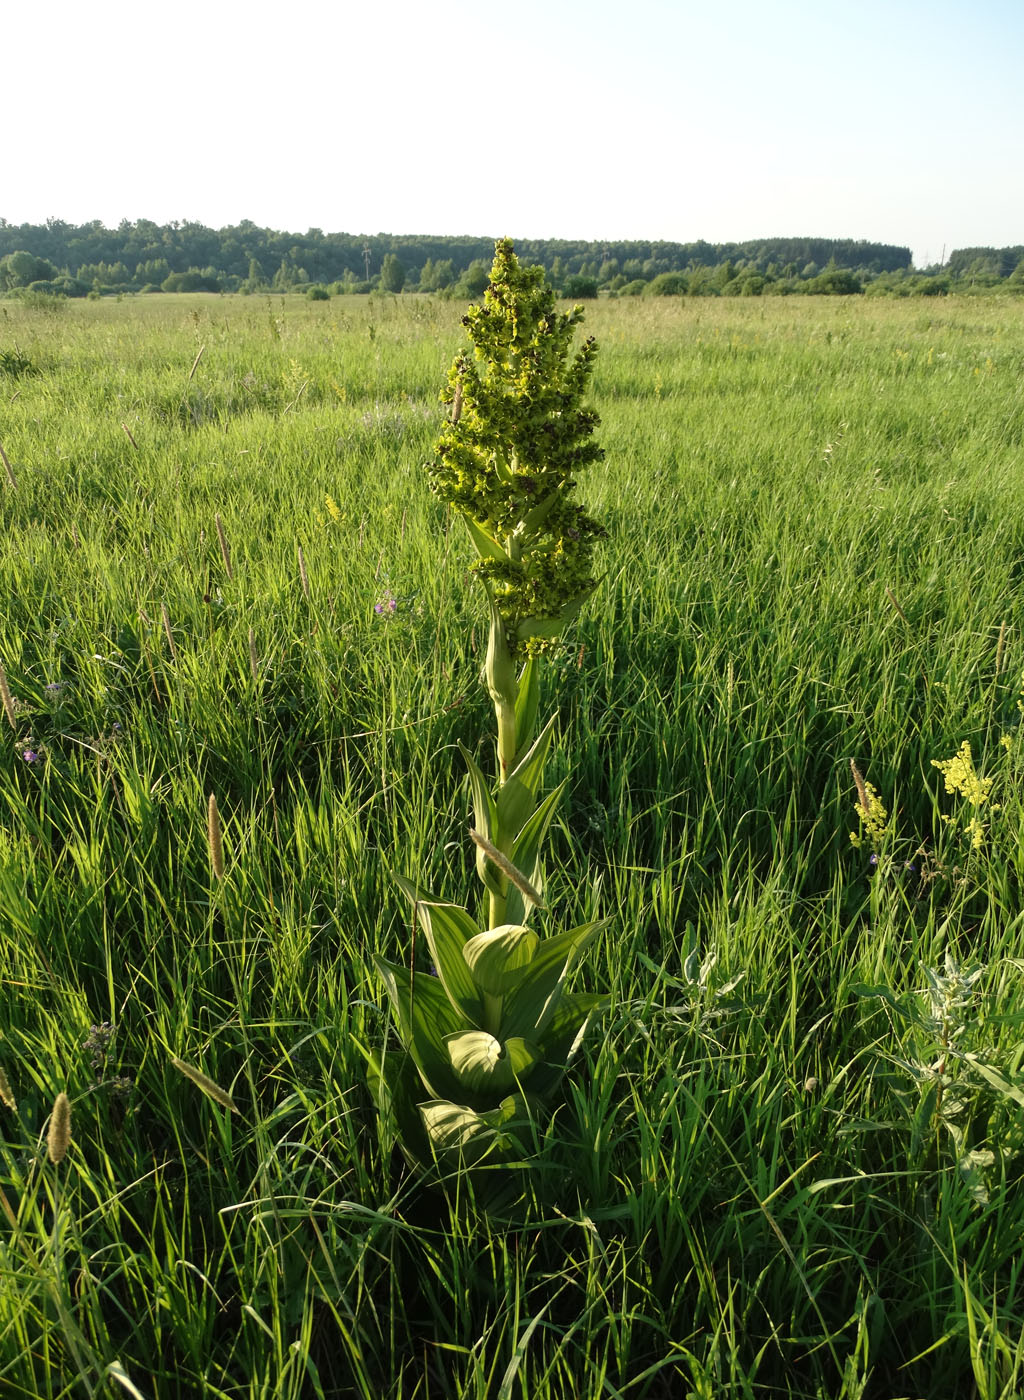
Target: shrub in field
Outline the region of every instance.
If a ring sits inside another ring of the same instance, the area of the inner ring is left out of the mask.
[[[573,498],[576,473],[603,455],[590,438],[598,418],[581,404],[597,348],[592,338],[572,348],[582,308],[559,314],[541,268],[521,268],[507,240],[499,242],[484,302],[463,317],[474,351],[457,357],[442,397],[451,409],[430,468],[432,489],[465,520],[477,557],[474,570],[487,596],[491,624],[482,678],[494,705],[497,725],[497,774],[491,785],[469,751],[463,749],[473,796],[478,875],[484,887],[486,918],[482,928],[466,908],[437,898],[405,879],[401,882],[423,927],[437,977],[376,960],[404,1047],[373,1057],[371,1079],[381,1114],[392,1119],[408,1159],[421,1167],[435,1158],[461,1164],[519,1156],[603,998],[565,991],[569,972],[604,921],[593,921],[543,937],[528,925],[535,909],[544,909],[542,847],[566,783],[543,796],[541,783],[555,718],[538,727],[540,665],[593,587],[592,553],[602,529]]]

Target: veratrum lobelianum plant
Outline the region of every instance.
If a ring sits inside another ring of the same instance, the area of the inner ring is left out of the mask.
[[[583,308],[560,313],[541,267],[520,267],[509,240],[499,241],[483,304],[470,307],[463,321],[474,350],[456,357],[441,397],[451,410],[428,469],[433,492],[464,519],[478,557],[473,567],[486,592],[491,620],[482,679],[494,705],[497,724],[497,773],[492,785],[464,746],[474,808],[477,873],[484,886],[485,928],[463,907],[434,897],[409,880],[400,880],[425,934],[437,977],[375,959],[404,1048],[373,1055],[370,1079],[380,1112],[394,1123],[406,1158],[416,1167],[508,1161],[526,1154],[542,1114],[604,997],[565,991],[570,970],[605,921],[598,920],[542,936],[528,925],[535,910],[544,911],[542,847],[566,784],[542,795],[543,772],[556,717],[538,728],[540,665],[593,588],[592,551],[603,530],[572,497],[577,472],[604,456],[591,438],[598,416],[581,405],[597,349],[593,338],[572,346]]]

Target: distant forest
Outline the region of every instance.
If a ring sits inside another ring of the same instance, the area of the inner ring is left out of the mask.
[[[486,284],[493,251],[492,238],[329,233],[314,228],[301,235],[262,228],[249,221],[217,230],[190,221],[158,225],[148,220],[124,221],[114,230],[97,221],[77,226],[54,218],[41,225],[11,223],[0,218],[0,294],[86,296],[162,291],[297,292],[320,298],[343,292],[430,292],[454,296],[478,296]],[[762,295],[801,293],[942,294],[949,291],[1024,290],[1024,247],[957,249],[943,266],[915,272],[909,248],[863,241],[814,238],[774,238],[732,243],[611,241],[515,240],[522,260],[543,265],[552,284],[566,296],[627,295]]]

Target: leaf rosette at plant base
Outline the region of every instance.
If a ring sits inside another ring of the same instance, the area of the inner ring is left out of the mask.
[[[606,1001],[601,996],[566,993],[565,983],[576,961],[607,920],[592,921],[545,939],[521,925],[481,931],[464,908],[421,897],[416,904],[439,975],[416,974],[377,957],[376,961],[405,1050],[375,1057],[371,1082],[382,1116],[392,1118],[408,1158],[418,1166],[453,1152],[469,1163],[485,1156],[504,1159],[521,1155],[592,1019]]]

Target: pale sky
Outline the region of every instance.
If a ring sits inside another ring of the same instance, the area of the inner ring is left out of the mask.
[[[0,216],[11,222],[193,219],[217,228],[246,218],[275,229],[561,238],[722,241],[774,236],[862,238],[909,246],[919,266],[961,246],[1024,244],[1024,0],[699,0],[535,0],[360,3],[336,0],[270,6],[259,0],[177,0],[172,6],[108,0],[90,6],[54,1],[3,7],[1,86],[5,133],[0,161]]]

